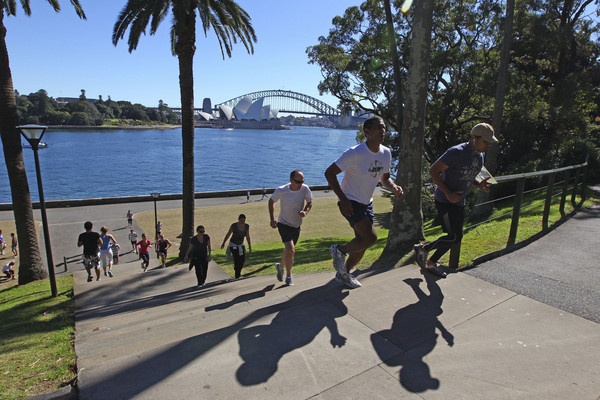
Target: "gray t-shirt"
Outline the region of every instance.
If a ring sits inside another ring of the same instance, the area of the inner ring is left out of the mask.
[[[465,205],[465,200],[473,185],[475,178],[481,170],[484,160],[483,154],[473,151],[468,142],[449,148],[438,160],[442,162],[450,167],[441,173],[443,181],[452,192],[462,191],[461,198],[457,204],[461,205]],[[437,186],[434,195],[434,200],[444,203],[451,203]]]

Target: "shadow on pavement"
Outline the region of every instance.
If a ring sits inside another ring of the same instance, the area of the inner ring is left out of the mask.
[[[419,301],[402,308],[395,313],[391,328],[375,333],[371,336],[374,347],[382,361],[387,365],[393,367],[400,366],[399,379],[402,386],[408,391],[418,393],[439,388],[440,384],[438,379],[431,376],[429,367],[424,361],[424,357],[434,349],[437,343],[437,336],[436,329],[440,331],[441,335],[449,346],[454,346],[454,337],[441,323],[438,318],[443,312],[442,305],[444,297],[437,282],[438,278],[422,272],[427,284],[428,296],[421,287],[422,279],[405,279],[404,282],[411,287]],[[390,359],[386,354],[386,348],[381,346],[382,341],[377,339],[381,335],[388,341],[403,349],[403,353]]]
[[[331,346],[343,346],[346,339],[339,334],[335,318],[347,315],[347,309],[342,301],[349,293],[343,291],[343,287],[332,281],[324,285],[304,291],[286,301],[255,310],[231,325],[194,336],[167,347],[146,359],[129,365],[123,369],[115,370],[101,380],[85,385],[86,394],[95,398],[105,398],[112,393],[118,393],[123,398],[132,398],[171,376],[235,334],[239,332],[240,354],[244,360],[237,372],[237,378],[242,385],[252,385],[267,381],[277,369],[278,362],[283,355],[311,342],[324,327],[331,332]],[[251,324],[262,318],[278,312],[271,324],[247,328]],[[248,296],[260,297],[268,287]],[[216,309],[229,306],[228,302],[221,306],[217,304]],[[330,304],[323,306],[325,300]]]

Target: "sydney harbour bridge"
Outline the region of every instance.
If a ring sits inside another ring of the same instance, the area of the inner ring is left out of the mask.
[[[264,105],[269,104],[271,108],[276,109],[281,113],[286,113],[303,114],[336,118],[340,116],[340,111],[320,100],[302,93],[284,90],[263,90],[238,96],[224,102],[218,103],[213,106],[207,106],[212,110],[217,110],[219,105],[225,105],[234,108],[245,96],[251,96],[252,103],[264,97]],[[196,113],[203,111],[208,112],[206,107],[194,109]],[[172,108],[173,111],[180,113],[181,108]]]
[[[269,104],[271,108],[276,109],[281,113],[309,114],[310,115],[332,117],[337,117],[341,114],[338,110],[322,101],[313,97],[301,93],[284,90],[263,90],[242,95],[215,105],[216,108],[220,105],[224,105],[234,108],[245,96],[250,96],[253,102],[264,97],[264,104]]]

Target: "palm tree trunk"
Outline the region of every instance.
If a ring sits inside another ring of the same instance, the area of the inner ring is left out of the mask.
[[[413,244],[419,241],[424,237],[421,205],[422,167],[424,140],[426,103],[428,88],[428,77],[434,0],[423,0],[416,3],[415,7],[414,26],[412,34],[408,76],[406,86],[406,93],[399,159],[398,172],[396,182],[403,187],[405,193],[404,200],[395,202],[391,216],[390,227],[387,243],[382,256],[396,256],[402,254],[411,249]]]
[[[11,189],[13,209],[19,246],[19,284],[24,284],[48,277],[41,259],[27,178],[23,158],[20,135],[16,127],[18,123],[18,117],[7,48],[5,40],[6,29],[3,23],[4,12],[0,10],[0,136],[2,141],[5,161],[9,178]]]
[[[193,58],[195,51],[195,7],[186,16],[186,21],[182,25],[184,30],[178,34],[178,41],[176,45],[176,52],[179,63],[179,72],[182,120],[182,157],[183,161],[182,204],[182,233],[179,257],[183,259],[190,241],[194,234],[194,201],[195,193],[194,170],[194,102],[193,79]]]

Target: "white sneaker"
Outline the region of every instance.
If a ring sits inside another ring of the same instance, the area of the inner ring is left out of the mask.
[[[346,274],[341,274],[343,279],[346,286],[350,288],[358,288],[363,286],[361,284],[352,274],[348,273],[344,273]]]
[[[337,272],[341,273],[342,274],[346,272],[347,272],[345,268],[346,255],[339,250],[339,246],[340,245],[336,244],[330,247],[330,253],[332,257],[333,261],[333,265]]]

